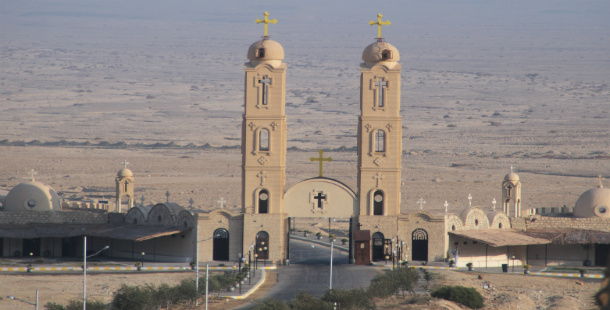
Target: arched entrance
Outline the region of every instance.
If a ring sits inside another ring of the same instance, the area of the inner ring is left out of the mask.
[[[229,232],[223,228],[219,228],[214,231],[213,238],[213,261],[229,261]]]
[[[375,261],[380,261],[385,260],[384,243],[384,236],[381,232],[377,232],[372,235],[372,260]]]
[[[426,231],[422,229],[415,229],[412,234],[412,261],[428,261],[428,235]]]
[[[266,231],[262,231],[256,234],[256,246],[255,253],[257,258],[259,259],[263,259],[264,260],[269,259],[269,235]]]

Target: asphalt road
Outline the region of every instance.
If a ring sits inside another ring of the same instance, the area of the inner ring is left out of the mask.
[[[330,281],[330,248],[323,246],[293,239],[291,239],[290,252],[291,261],[290,266],[278,268],[279,275],[277,285],[271,289],[265,298],[272,298],[282,300],[290,300],[300,291],[304,291],[315,297],[320,297],[329,289]],[[358,287],[367,287],[372,278],[379,274],[380,269],[375,267],[367,266],[358,266],[348,264],[348,253],[336,250],[333,253],[333,280],[332,287],[336,289],[344,289]]]

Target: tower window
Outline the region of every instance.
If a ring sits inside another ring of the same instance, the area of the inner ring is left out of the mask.
[[[257,51],[256,56],[259,58],[264,58],[265,56],[265,48],[258,48]]]
[[[382,130],[378,130],[375,134],[375,152],[385,152],[385,132]]]
[[[382,60],[392,59],[392,54],[390,50],[387,49],[382,51]]]
[[[267,190],[262,190],[259,192],[258,199],[258,213],[263,214],[269,213],[268,212],[269,202],[269,195]]]
[[[270,134],[268,129],[261,129],[259,133],[259,150],[262,151],[269,151],[270,146],[269,143],[269,134]]]

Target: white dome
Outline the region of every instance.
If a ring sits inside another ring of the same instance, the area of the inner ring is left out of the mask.
[[[130,169],[124,168],[125,169],[121,169],[117,174],[118,177],[133,177],[133,173]]]
[[[277,42],[272,40],[267,39],[263,39],[254,43],[249,47],[247,56],[253,66],[262,63],[270,63],[275,67],[279,65],[284,58],[284,50],[282,46]]]
[[[519,176],[515,173],[511,172],[505,176],[504,180],[507,181],[515,182],[520,180]]]
[[[61,207],[59,197],[55,191],[50,187],[42,183],[34,181],[28,181],[20,184],[14,187],[5,198],[4,205],[4,210],[7,212],[42,211],[60,211]]]
[[[610,218],[610,188],[597,187],[586,191],[580,196],[576,202],[574,210],[574,217],[583,218],[595,217]]]
[[[366,47],[362,54],[362,58],[367,64],[381,62],[397,62],[400,60],[400,56],[398,50],[392,45],[384,41],[378,41]]]

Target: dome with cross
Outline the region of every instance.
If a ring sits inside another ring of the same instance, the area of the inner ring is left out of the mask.
[[[34,181],[28,181],[15,186],[6,197],[4,203],[4,211],[13,212],[36,211],[61,211],[60,199],[54,189],[40,182]]]
[[[284,49],[278,42],[265,38],[265,39],[258,41],[254,43],[249,47],[247,56],[251,64],[256,65],[262,63],[270,63],[274,66],[280,63],[284,58]]]
[[[516,173],[512,172],[508,174],[507,174],[504,179],[505,181],[516,182],[520,180],[519,176]]]
[[[574,211],[574,217],[583,218],[595,217],[610,218],[610,188],[605,188],[600,184],[598,187],[585,191],[578,199],[575,204]]]
[[[378,40],[378,41],[374,43],[367,46],[363,52],[362,57],[365,63],[370,65],[381,62],[390,62],[388,63],[397,62],[401,59],[397,48],[390,44],[382,40]]]

